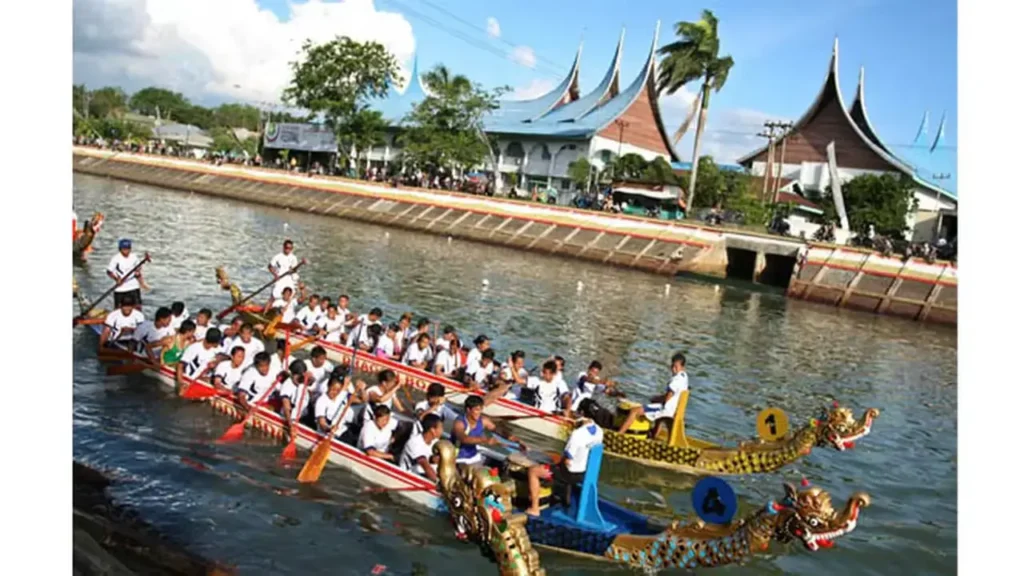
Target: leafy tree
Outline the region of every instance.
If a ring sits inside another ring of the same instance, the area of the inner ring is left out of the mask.
[[[612,179],[625,180],[638,180],[642,179],[648,163],[643,157],[635,153],[628,153],[618,157],[612,158],[609,162],[609,171]]]
[[[415,164],[435,169],[446,167],[468,168],[479,164],[490,155],[490,142],[483,136],[482,119],[486,113],[498,107],[498,98],[507,88],[499,88],[489,92],[462,75],[454,75],[442,64],[423,75],[424,80],[431,93],[413,108],[404,119],[408,126],[400,137],[404,155]]]
[[[127,109],[127,96],[121,88],[108,86],[88,93],[88,103],[89,115],[95,117],[102,118],[112,114],[120,114]]]
[[[692,204],[688,205],[689,211],[702,207],[710,207],[718,205],[723,201],[727,191],[727,175],[721,171],[711,155],[699,158],[696,183]]]
[[[575,183],[578,189],[585,190],[590,180],[592,167],[589,161],[584,157],[579,157],[568,164],[568,174],[571,181]]]
[[[705,127],[711,90],[718,92],[724,85],[734,61],[728,56],[719,58],[718,20],[710,10],[703,10],[701,20],[694,22],[677,22],[676,33],[679,39],[659,49],[659,53],[665,57],[660,65],[657,80],[658,94],[672,94],[694,80],[702,79],[700,94],[701,101],[692,157],[694,168],[690,174],[688,189],[687,206],[693,205],[700,166],[698,162],[701,138]]]
[[[156,87],[147,87],[134,94],[129,101],[130,108],[142,114],[156,116],[158,108],[163,119],[173,118],[177,121],[179,113],[189,108],[191,104],[182,94],[165,89]]]
[[[914,181],[905,174],[896,175],[890,174],[877,175],[864,173],[842,184],[842,193],[851,231],[855,232],[866,233],[870,225],[874,225],[876,233],[893,237],[901,237],[908,230],[906,216],[917,207],[917,200],[914,195]],[[832,189],[828,186],[824,197],[820,194],[814,194],[811,199],[819,202],[824,213],[821,219],[825,222],[839,223],[839,219],[835,209],[835,204],[831,199]]]
[[[674,185],[678,184],[678,179],[671,166],[668,161],[663,157],[659,156],[648,163],[643,172],[642,179],[648,182],[659,184],[669,184]]]
[[[356,161],[369,149],[384,143],[387,133],[388,124],[380,112],[364,106],[339,126],[336,133],[339,143],[345,150],[354,145],[356,152]]]
[[[215,125],[214,115],[213,111],[207,108],[197,105],[188,104],[187,106],[178,111],[172,118],[174,121],[195,126],[206,131]]]
[[[255,131],[259,129],[261,113],[259,109],[247,104],[227,103],[219,106],[213,110],[213,124],[217,126],[223,126],[235,128],[244,128]]]
[[[97,118],[81,119],[75,128],[76,132],[83,135],[98,136],[108,141],[115,140],[130,142],[142,143],[152,138],[152,132],[149,127],[141,123],[114,116],[110,116],[103,118]]]
[[[292,73],[291,84],[284,90],[283,100],[287,103],[310,111],[312,115],[321,115],[330,127],[337,131],[343,126],[355,126],[355,117],[369,99],[386,96],[389,87],[397,82],[398,62],[381,44],[374,42],[361,43],[340,35],[333,40],[322,44],[315,44],[307,40],[303,45],[300,59],[291,63]]]
[[[73,110],[83,116],[87,116],[88,114],[87,108],[88,90],[84,84],[80,84],[78,85],[73,85]]]

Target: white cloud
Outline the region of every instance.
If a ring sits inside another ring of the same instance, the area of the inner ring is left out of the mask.
[[[536,98],[551,91],[555,86],[554,80],[546,79],[533,79],[525,86],[516,87],[511,94],[511,99],[516,100],[527,100]]]
[[[338,35],[347,35],[355,40],[380,42],[402,62],[408,61],[414,50],[414,38],[411,25],[401,14],[377,10],[372,0],[361,0],[288,2],[289,18],[284,23],[268,10],[260,8],[256,0],[76,0],[74,14],[74,76],[76,82],[85,82],[92,86],[116,84],[132,91],[151,84],[169,88],[196,99],[215,97],[256,101],[277,102],[290,77],[289,62],[295,60],[302,43],[307,39],[317,42],[327,41]]]
[[[769,120],[782,121],[786,119],[763,111],[745,108],[715,107],[715,94],[712,94],[706,127],[702,137],[700,155],[712,155],[718,163],[735,163],[737,159],[756,150],[767,142],[756,135],[764,129],[764,122]],[[672,95],[661,96],[659,104],[666,130],[671,138],[687,115],[697,94],[684,87]],[[690,161],[692,156],[693,138],[696,128],[696,118],[676,148],[682,160]]]
[[[528,46],[517,46],[509,52],[509,58],[516,63],[529,68],[534,68],[536,64],[536,57],[532,48]]]
[[[501,31],[500,26],[498,20],[494,17],[488,17],[486,27],[487,32],[490,37],[495,38],[499,38],[501,35]]]

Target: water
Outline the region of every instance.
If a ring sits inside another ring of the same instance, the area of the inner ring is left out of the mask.
[[[780,473],[730,480],[747,508],[781,495],[781,481],[799,482],[802,477],[830,491],[839,507],[854,490],[866,490],[873,500],[854,533],[838,541],[835,549],[812,554],[799,549],[716,571],[723,574],[954,574],[956,563],[957,391],[955,330],[787,300],[781,294],[687,279],[671,280],[671,291],[664,295],[666,279],[635,272],[334,219],[245,204],[75,174],[74,204],[81,219],[99,209],[108,216],[91,261],[74,269],[84,293],[96,296],[110,284],[103,271],[119,237],[131,237],[137,252],[149,251],[147,307],[184,299],[194,314],[202,305],[218,311],[229,302],[214,280],[214,266],[225,265],[232,280],[248,292],[267,281],[266,265],[287,236],[310,261],[301,279],[332,298],[347,292],[357,311],[379,305],[390,319],[407,310],[455,325],[465,339],[486,332],[499,352],[524,349],[530,365],[552,353],[567,358],[567,379],[596,359],[635,396],[658,393],[668,379],[668,358],[676,349],[687,352],[692,393],[687,416],[688,430],[708,439],[733,440],[754,436],[754,415],[768,404],[782,407],[797,426],[836,398],[859,413],[869,406],[883,410],[870,436],[846,453],[820,450]],[[238,567],[243,574],[300,571],[367,574],[379,563],[391,574],[495,573],[473,547],[456,543],[444,518],[431,517],[388,497],[366,498],[356,477],[328,466],[317,491],[300,490],[293,470],[278,465],[279,445],[255,436],[230,447],[212,444],[231,422],[204,406],[179,402],[142,375],[107,377],[94,357],[95,336],[79,328],[74,335],[74,455],[79,461],[115,472],[122,479],[113,496],[140,511],[145,519],[197,553]],[[687,478],[606,457],[602,491],[619,500],[657,501],[635,481],[655,482],[678,514],[690,513]],[[541,556],[549,574],[629,573],[618,567],[545,552]]]

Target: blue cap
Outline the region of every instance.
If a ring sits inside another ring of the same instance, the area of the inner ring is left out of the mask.
[[[118,245],[119,250],[124,249],[129,249],[133,246],[130,239],[120,239]]]

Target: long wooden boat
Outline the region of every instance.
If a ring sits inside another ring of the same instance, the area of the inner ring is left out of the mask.
[[[768,473],[778,470],[806,456],[816,447],[830,448],[841,452],[853,447],[856,442],[869,434],[879,411],[874,408],[867,409],[859,420],[850,409],[835,404],[797,430],[778,440],[769,442],[756,439],[733,446],[724,446],[687,435],[685,429],[685,416],[689,392],[684,392],[678,404],[672,428],[666,438],[649,438],[642,427],[641,434],[621,433],[605,428],[605,449],[609,455],[639,462],[643,464],[690,474],[738,475]],[[499,398],[485,406],[485,415],[498,418],[511,417],[510,424],[561,441],[567,439],[573,425],[570,420],[559,415],[550,414],[513,399]],[[356,355],[356,364],[359,371],[372,372],[387,369],[394,371],[402,384],[425,391],[429,384],[437,382],[445,386],[453,403],[461,405],[470,394],[484,395],[478,391],[471,391],[459,382],[390,360],[359,351]],[[352,357],[352,349],[345,345],[319,340],[305,346],[322,346],[332,362],[347,366]],[[230,283],[224,268],[217,268],[217,279],[222,288],[231,292],[233,304],[238,304],[243,298],[241,288]],[[273,320],[249,309],[242,309],[239,313],[255,324],[271,324]],[[288,334],[291,342],[296,345],[305,342],[305,334],[293,332]],[[651,425],[642,421],[638,426]]]
[[[787,543],[799,540],[810,552],[832,547],[833,542],[856,528],[860,510],[871,503],[867,493],[854,493],[842,511],[833,510],[829,493],[817,488],[799,490],[786,484],[784,497],[729,525],[707,526],[700,522],[680,526],[677,521],[666,525],[597,496],[603,446],[592,447],[582,486],[574,490],[569,503],[556,500],[549,486],[543,489],[541,515],[525,515],[526,469],[534,463],[524,458],[504,457],[486,450],[487,464],[501,469],[455,464],[456,448],[447,440],[438,441],[433,450],[440,457],[438,485],[392,464],[372,457],[343,442],[333,439],[328,461],[352,472],[373,485],[392,490],[416,504],[436,512],[448,513],[458,539],[478,545],[485,556],[496,563],[502,575],[541,576],[545,574],[534,546],[648,570],[725,566],[766,551],[772,541]],[[251,428],[284,442],[283,419],[270,408],[257,407]],[[238,419],[241,407],[231,398],[216,396],[204,399],[215,410]],[[298,424],[297,446],[310,450],[323,436],[304,425]],[[176,377],[170,365],[142,372],[174,390]],[[206,382],[185,378],[185,385],[211,387]],[[103,327],[91,323],[90,328],[99,333]]]

